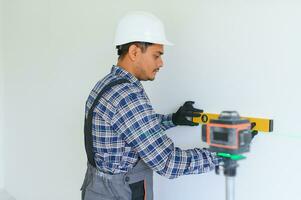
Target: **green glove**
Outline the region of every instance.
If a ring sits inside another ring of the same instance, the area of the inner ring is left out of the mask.
[[[192,119],[192,117],[200,117],[203,110],[197,109],[193,107],[194,102],[192,101],[186,101],[178,110],[177,112],[172,115],[172,122],[176,125],[180,125],[195,126],[199,125],[199,123],[195,123],[191,121]]]

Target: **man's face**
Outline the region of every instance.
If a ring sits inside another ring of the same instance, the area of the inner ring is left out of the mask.
[[[148,46],[145,52],[141,51],[137,60],[136,65],[137,68],[136,75],[139,80],[145,80],[143,81],[150,80],[154,80],[156,75],[159,70],[163,65],[162,56],[164,52],[163,45],[157,44],[156,44]]]

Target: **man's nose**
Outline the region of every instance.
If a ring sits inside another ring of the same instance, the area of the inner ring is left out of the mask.
[[[161,57],[158,63],[158,67],[160,68],[163,67],[163,61]]]

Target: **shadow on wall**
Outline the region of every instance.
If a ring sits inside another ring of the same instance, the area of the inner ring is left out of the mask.
[[[15,198],[14,198],[5,191],[6,190],[0,189],[0,200],[15,200]]]

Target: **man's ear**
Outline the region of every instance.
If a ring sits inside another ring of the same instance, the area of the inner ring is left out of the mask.
[[[135,61],[137,60],[137,58],[141,53],[141,49],[137,46],[134,44],[132,44],[129,48],[128,52],[130,60]]]

